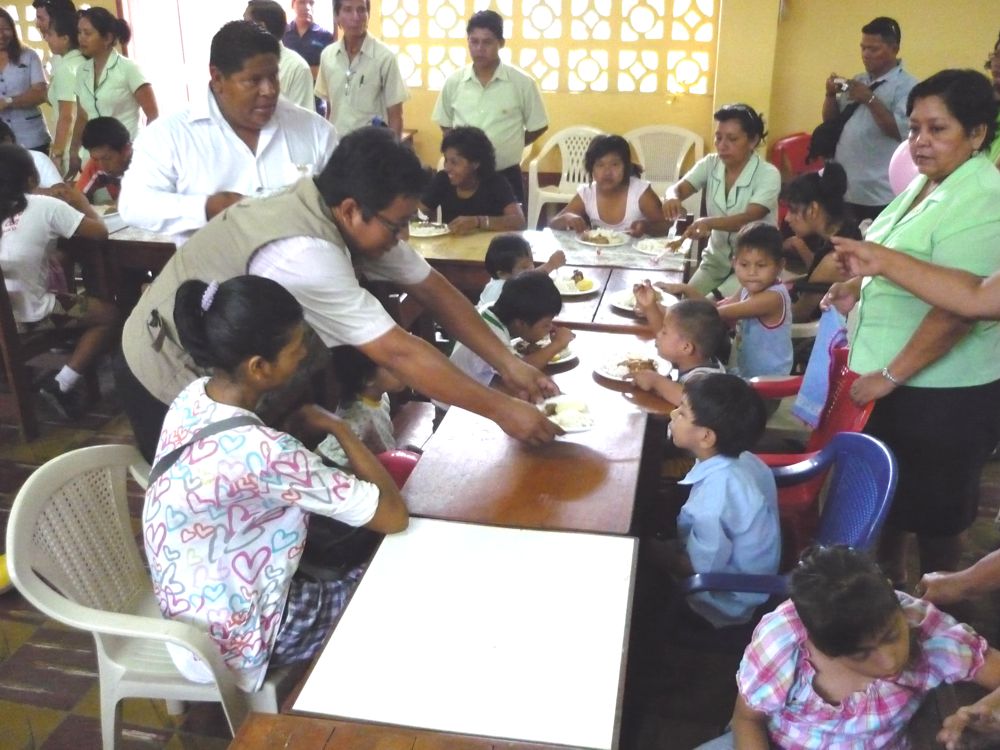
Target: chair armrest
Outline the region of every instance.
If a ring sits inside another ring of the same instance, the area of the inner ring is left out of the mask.
[[[785,398],[797,394],[801,386],[803,376],[761,376],[748,379],[749,383],[762,398],[769,399]]]
[[[772,467],[772,472],[778,487],[793,486],[813,477],[829,468],[831,464],[831,456],[822,456],[823,450],[807,454],[799,454],[800,460],[795,463],[785,466]]]
[[[759,458],[769,467],[773,469],[776,468],[789,466],[807,459],[816,454],[814,453],[754,453]]]
[[[681,592],[686,595],[707,591],[731,591],[768,594],[778,596],[787,596],[788,592],[787,581],[784,575],[753,575],[726,573],[703,573],[694,575],[680,582]]]

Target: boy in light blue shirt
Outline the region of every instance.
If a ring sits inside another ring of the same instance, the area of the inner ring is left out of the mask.
[[[675,445],[693,453],[698,462],[680,483],[692,486],[690,493],[678,516],[678,545],[671,555],[670,571],[681,576],[703,573],[776,574],[781,552],[776,485],[771,471],[758,457],[747,451],[762,434],[766,420],[764,402],[751,386],[735,375],[710,374],[693,377],[685,383],[681,405],[671,413],[670,433]],[[767,595],[737,592],[703,592],[687,597],[689,607],[717,628],[749,622],[756,608],[767,600]]]

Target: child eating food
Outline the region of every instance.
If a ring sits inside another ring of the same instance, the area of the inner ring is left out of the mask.
[[[723,362],[728,358],[729,339],[726,327],[715,305],[704,299],[690,299],[679,302],[666,310],[656,336],[656,348],[659,355],[672,364],[677,371],[677,379],[673,380],[654,370],[645,369],[633,373],[633,381],[641,390],[653,392],[673,404],[680,403],[685,383],[694,375],[726,372]],[[655,294],[647,281],[635,291],[638,306],[644,308],[656,306]]]
[[[761,221],[745,225],[738,234],[733,259],[734,272],[741,285],[740,291],[719,303],[719,313],[723,320],[736,325],[735,350],[736,365],[732,371],[744,378],[771,375],[787,375],[791,371],[793,356],[791,337],[792,313],[789,293],[779,278],[783,268],[782,238],[778,229]],[[697,289],[687,284],[657,282],[655,286],[673,294],[682,294],[689,298],[702,297]]]
[[[504,285],[499,297],[493,305],[480,307],[480,315],[492,331],[507,344],[517,337],[530,344],[537,344],[548,336],[549,342],[522,356],[525,361],[542,370],[554,356],[565,349],[575,336],[569,329],[553,325],[553,320],[562,308],[561,296],[552,279],[542,271],[528,271],[508,280]],[[478,382],[488,386],[496,373],[490,364],[462,343],[457,343],[450,357],[453,364]],[[438,410],[446,410],[448,405],[434,401]]]
[[[971,680],[994,692],[946,719],[938,740],[955,749],[970,714],[995,710],[1000,704],[1000,652],[989,647],[985,639],[930,604],[894,590],[885,574],[864,553],[842,546],[808,549],[791,575],[790,599],[762,619],[745,653],[737,675],[738,695],[729,733],[702,746],[700,750],[734,748],[794,748],[799,749],[909,747],[905,729],[928,692],[940,684]]]
[[[581,233],[591,227],[625,232],[635,237],[645,234],[666,235],[670,224],[664,219],[661,202],[649,182],[640,178],[641,168],[632,163],[629,143],[620,135],[598,135],[593,138],[585,154],[585,167],[593,182],[580,186],[570,202],[548,225],[554,229],[566,229]],[[589,240],[600,243],[600,235]]]
[[[479,305],[491,304],[497,300],[504,285],[507,280],[521,273],[535,269],[531,248],[528,242],[521,235],[511,234],[502,234],[493,238],[489,244],[485,258],[486,269],[492,278],[485,286],[480,296]],[[551,255],[546,263],[536,269],[547,274],[565,265],[566,259],[562,250],[557,250]]]
[[[781,549],[775,480],[770,469],[749,450],[763,432],[766,419],[764,405],[759,395],[741,378],[726,374],[707,374],[688,378],[678,407],[671,413],[670,432],[674,445],[693,454],[697,460],[694,467],[680,483],[691,486],[690,493],[677,518],[678,540],[668,548],[668,566],[671,573],[682,578],[697,573],[776,574]],[[703,592],[687,597],[688,607],[717,628],[745,623],[752,618],[755,608],[767,601],[767,595],[738,592]]]

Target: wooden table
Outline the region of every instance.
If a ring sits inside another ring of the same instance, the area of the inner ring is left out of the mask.
[[[317,718],[298,715],[253,713],[242,724],[230,746],[230,750],[552,750],[552,745],[509,741],[493,738],[475,737],[408,728],[335,719]]]
[[[632,312],[615,306],[616,298],[626,290],[631,291],[634,285],[645,280],[676,282],[681,281],[681,271],[656,271],[629,269],[613,269],[607,283],[606,288],[593,319],[592,328],[597,330],[627,332],[649,335],[655,335],[644,318],[639,318]]]
[[[617,746],[638,541],[628,537],[508,528],[413,518],[407,531],[384,538],[358,587],[291,706],[293,712],[527,742],[548,743],[554,747],[611,750]]]
[[[424,454],[402,491],[411,513],[422,516],[530,528],[559,529],[625,534],[631,527],[636,494],[642,482],[642,461],[648,414],[668,414],[671,405],[650,393],[635,394],[633,385],[611,381],[595,374],[594,370],[619,351],[642,347],[653,351],[650,340],[619,334],[580,332],[571,346],[580,359],[551,368],[552,377],[563,392],[586,400],[596,423],[591,430],[558,438],[554,443],[538,448],[527,447],[503,433],[492,421],[454,406],[424,448]],[[654,463],[660,458],[662,423],[650,429],[655,433],[647,446]]]

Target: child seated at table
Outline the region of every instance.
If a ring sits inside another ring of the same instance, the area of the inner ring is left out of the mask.
[[[672,412],[669,429],[674,445],[693,454],[698,461],[680,483],[691,487],[677,520],[678,539],[667,547],[667,567],[674,576],[685,577],[697,573],[776,574],[781,546],[775,481],[769,467],[749,450],[762,434],[766,420],[764,404],[759,395],[743,379],[726,373],[693,376],[686,382],[679,406]],[[755,608],[767,601],[767,595],[739,592],[703,592],[687,597],[688,607],[717,628],[746,623],[752,618]]]
[[[350,346],[337,346],[331,352],[334,371],[339,387],[338,407],[335,413],[337,417],[346,422],[371,452],[376,454],[395,449],[396,443],[390,411],[390,394],[404,390],[405,385],[385,367],[378,365],[357,348]],[[317,447],[317,452],[341,467],[349,465],[342,447],[334,435],[328,435]]]
[[[1000,706],[1000,652],[989,647],[985,639],[928,603],[893,590],[886,574],[863,553],[841,545],[808,549],[791,575],[790,599],[763,618],[747,648],[737,674],[738,695],[729,733],[701,746],[700,750],[720,750],[737,747],[774,747],[798,749],[908,747],[907,726],[929,691],[941,684],[970,680],[993,692],[947,718],[937,740],[954,749],[972,713],[986,713]]]
[[[486,269],[492,278],[485,286],[479,298],[479,305],[491,304],[497,300],[504,285],[507,280],[525,271],[536,270],[549,274],[553,271],[565,265],[566,259],[563,250],[557,250],[551,255],[546,263],[535,268],[530,244],[521,236],[516,234],[502,234],[493,238],[488,247],[485,258]]]
[[[630,147],[626,139],[619,135],[598,135],[592,139],[585,154],[585,168],[592,181],[579,187],[570,202],[548,225],[552,228],[582,232],[590,228],[603,228],[624,232],[634,236],[668,234],[670,223],[664,219],[661,201],[649,182],[641,179],[642,168],[632,162]]]
[[[704,299],[690,299],[678,302],[665,311],[655,339],[657,352],[677,370],[677,380],[672,379],[654,370],[640,370],[632,377],[636,386],[645,391],[651,391],[673,404],[680,404],[684,383],[693,376],[701,374],[726,373],[724,361],[728,359],[729,342],[728,331],[715,305]],[[635,293],[638,306],[655,307],[655,296],[649,281],[637,286]]]
[[[734,372],[745,378],[770,375],[789,375],[794,357],[791,339],[792,314],[790,297],[786,287],[779,278],[784,266],[782,240],[779,229],[762,222],[754,222],[744,226],[737,235],[732,267],[742,287],[736,294],[718,303],[719,312],[723,320],[736,326]],[[670,293],[692,298],[704,296],[689,284],[656,282],[656,286]]]
[[[0,263],[15,322],[19,333],[51,329],[83,330],[66,364],[59,371],[42,376],[37,385],[40,395],[48,401],[67,419],[78,419],[84,409],[77,397],[76,389],[82,374],[112,342],[119,317],[116,306],[95,297],[52,291],[50,283],[50,258],[48,247],[51,239],[74,237],[99,240],[107,238],[107,229],[81,194],[74,189],[64,186],[57,191],[58,197],[30,194],[39,178],[29,151],[15,145],[0,145]]]
[[[554,356],[565,349],[575,336],[568,328],[553,325],[554,318],[562,310],[562,298],[552,279],[543,271],[528,271],[508,280],[504,285],[497,301],[489,306],[480,306],[479,312],[484,321],[497,337],[509,345],[514,338],[520,338],[529,350],[521,355],[524,360],[541,371]],[[455,347],[450,358],[452,363],[472,378],[484,385],[489,385],[496,373],[492,366],[477,354],[460,342]],[[434,401],[439,413],[448,408],[445,403]]]
[[[343,421],[313,403],[301,407],[285,422],[290,432],[265,425],[254,411],[262,396],[287,386],[308,354],[307,331],[300,303],[276,281],[246,274],[221,283],[187,280],[176,291],[174,320],[181,344],[197,365],[211,370],[212,376],[193,381],[173,400],[163,423],[143,508],[145,546],[155,593],[163,616],[199,626],[209,635],[242,691],[258,690],[268,668],[308,660],[317,653],[364,570],[357,562],[320,580],[299,571],[310,513],[381,533],[396,533],[408,527],[408,512],[393,478]],[[328,466],[304,443],[323,434],[335,435],[347,456],[353,473]],[[213,679],[205,664],[186,649],[167,646],[179,670],[192,681],[207,682]]]

